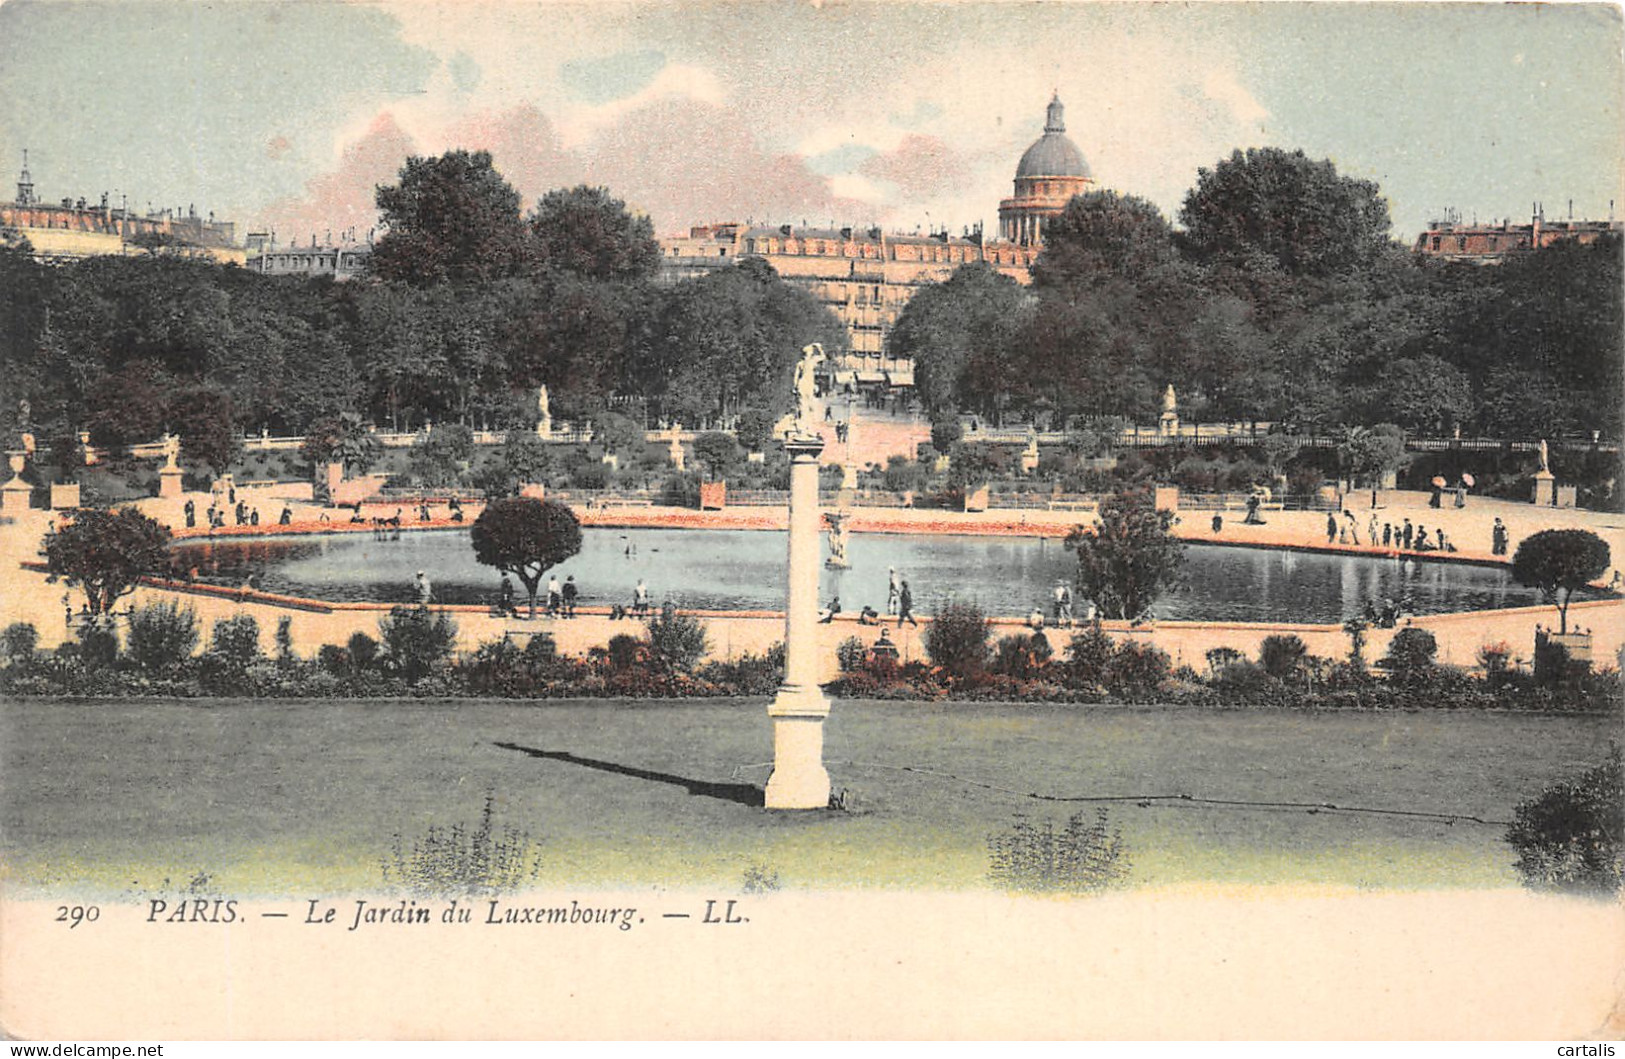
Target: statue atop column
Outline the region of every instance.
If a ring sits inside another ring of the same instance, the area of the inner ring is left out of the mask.
[[[1169,384],[1162,398],[1163,410],[1166,413],[1177,411],[1177,400],[1175,390],[1172,384]]]
[[[538,407],[538,419],[536,429],[538,435],[544,439],[550,438],[552,430],[549,395],[546,384],[538,387],[537,403]]]
[[[163,440],[163,451],[166,461],[163,469],[168,470],[177,469],[180,450],[180,437],[172,433],[166,433]]]
[[[793,434],[799,437],[817,437],[819,421],[816,388],[816,368],[828,359],[819,343],[812,343],[805,347],[795,369],[794,384],[797,402],[794,421]]]
[[[1543,438],[1539,442],[1537,448],[1539,460],[1539,472],[1545,474],[1550,474],[1549,459],[1549,452],[1547,440]]]

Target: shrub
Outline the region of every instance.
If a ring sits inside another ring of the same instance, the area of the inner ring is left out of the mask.
[[[1622,807],[1625,803],[1625,775],[1620,746],[1615,743],[1604,763],[1582,774],[1577,780],[1556,783],[1543,790],[1540,795],[1517,806],[1506,838],[1518,854],[1517,869],[1526,887],[1608,895],[1616,894],[1625,884],[1625,848],[1622,844]]]
[[[661,503],[667,506],[687,508],[697,508],[699,504],[699,481],[697,476],[684,473],[675,473],[666,478],[662,489]]]
[[[382,640],[390,667],[404,677],[409,684],[416,684],[440,666],[450,654],[456,641],[457,625],[446,613],[433,613],[424,605],[414,607],[400,606],[393,607],[388,617],[380,620],[379,625]]]
[[[842,672],[848,673],[858,671],[864,668],[868,657],[869,648],[859,636],[849,636],[838,645],[836,653],[839,666]]]
[[[1171,673],[1170,659],[1166,653],[1148,644],[1143,645],[1132,642],[1123,642],[1117,646],[1106,669],[1104,685],[1114,693],[1132,699],[1158,690]]]
[[[252,615],[241,614],[217,621],[213,627],[207,660],[214,668],[235,674],[242,674],[261,657],[259,624]]]
[[[4,658],[8,664],[17,664],[32,661],[38,644],[38,632],[34,625],[24,622],[10,624],[0,634],[0,657]]]
[[[556,662],[558,658],[557,645],[551,633],[541,632],[533,635],[524,648],[523,657],[526,663],[533,666],[544,667]]]
[[[335,674],[343,674],[351,668],[351,655],[345,648],[332,644],[324,644],[318,649],[317,658],[318,664],[327,672]]]
[[[358,631],[349,638],[345,649],[350,663],[358,670],[364,670],[372,667],[378,659],[379,642],[367,634]]]
[[[1107,811],[1099,809],[1092,824],[1085,823],[1082,811],[1073,815],[1059,832],[1049,820],[1040,827],[1019,819],[1009,830],[989,838],[990,880],[1005,889],[1034,892],[1099,892],[1125,879],[1130,869],[1120,832],[1111,825]]]
[[[1184,543],[1172,532],[1173,513],[1154,507],[1154,494],[1148,490],[1117,492],[1102,500],[1097,527],[1090,529],[1079,524],[1067,537],[1064,545],[1078,554],[1077,581],[1081,595],[1096,602],[1103,617],[1133,620],[1144,616],[1162,590],[1175,582],[1184,559]]]
[[[949,602],[936,614],[925,632],[924,645],[931,660],[950,680],[971,681],[981,675],[987,664],[987,642],[990,630],[983,611],[975,603]]]
[[[76,656],[89,669],[110,669],[117,661],[119,653],[119,641],[116,631],[110,626],[98,621],[91,621],[82,626],[77,632]]]
[[[1046,668],[1051,659],[1053,652],[1047,638],[1039,631],[1031,634],[1014,634],[1001,638],[996,646],[993,664],[993,673],[1024,680],[1032,678]]]
[[[483,895],[511,891],[535,879],[541,869],[541,851],[527,832],[504,826],[499,834],[493,830],[494,794],[488,790],[479,822],[471,832],[460,824],[445,830],[433,826],[407,850],[400,836],[396,835],[389,858],[381,864],[385,885],[422,895]]]
[[[174,667],[190,659],[200,637],[194,609],[171,601],[162,601],[138,608],[131,615],[128,636],[128,653],[138,667],[148,672],[160,672]]]
[[[1297,674],[1303,665],[1307,656],[1307,646],[1297,635],[1269,635],[1261,642],[1259,661],[1265,672],[1279,680],[1286,680]]]
[[[1217,676],[1230,666],[1243,660],[1244,656],[1242,652],[1234,648],[1226,646],[1219,646],[1206,651],[1205,658],[1211,675]]]
[[[1068,673],[1070,683],[1074,686],[1104,685],[1106,672],[1114,650],[1114,642],[1103,630],[1100,622],[1096,621],[1081,631],[1074,634],[1069,647]]]
[[[678,613],[674,608],[658,613],[647,622],[647,641],[650,660],[666,674],[691,673],[709,647],[705,626],[699,619]]]
[[[296,660],[291,630],[291,616],[283,615],[279,617],[274,637],[277,658],[279,662],[287,663]]]
[[[612,637],[606,647],[606,657],[611,670],[618,672],[628,670],[640,665],[646,660],[646,646],[644,640],[629,634],[621,633]]]
[[[1413,626],[1406,626],[1397,632],[1390,643],[1385,662],[1397,681],[1406,685],[1425,680],[1434,665],[1437,644],[1432,632]]]

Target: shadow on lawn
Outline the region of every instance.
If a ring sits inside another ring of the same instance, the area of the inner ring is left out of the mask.
[[[615,774],[683,787],[689,794],[710,797],[752,807],[764,807],[765,801],[763,789],[749,784],[712,782],[692,779],[611,762],[587,758],[563,751],[550,751],[504,742],[496,742],[498,747],[523,753],[535,758],[560,761]]]

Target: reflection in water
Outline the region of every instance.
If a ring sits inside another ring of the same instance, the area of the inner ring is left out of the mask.
[[[1188,546],[1181,582],[1157,601],[1158,619],[1335,622],[1358,613],[1365,602],[1410,596],[1418,613],[1533,605],[1539,595],[1510,581],[1503,569],[1367,557],[1350,557],[1196,544]],[[241,585],[251,574],[265,591],[332,600],[415,601],[414,575],[425,569],[440,603],[490,603],[496,598],[500,575],[475,563],[465,530],[417,531],[383,541],[359,534],[177,544],[183,563],[204,580]],[[698,609],[783,609],[786,535],[767,531],[586,529],[581,553],[550,572],[561,580],[573,574],[586,606],[629,602],[638,579],[646,580],[652,600]],[[844,612],[856,613],[865,603],[884,613],[888,567],[908,578],[917,609],[928,614],[948,597],[976,601],[991,614],[1018,616],[1048,605],[1050,588],[1058,578],[1071,578],[1075,560],[1059,541],[994,537],[858,534],[848,540],[849,569],[824,571],[820,600],[839,594]]]

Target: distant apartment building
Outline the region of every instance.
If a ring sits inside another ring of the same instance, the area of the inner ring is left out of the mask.
[[[1583,244],[1593,243],[1609,232],[1621,233],[1625,226],[1618,220],[1598,221],[1585,220],[1547,221],[1538,205],[1529,224],[1513,224],[1507,221],[1489,224],[1464,224],[1453,218],[1429,223],[1428,228],[1417,239],[1414,249],[1418,255],[1446,260],[1490,264],[1500,263],[1510,256],[1570,240]]]
[[[687,236],[662,240],[662,279],[673,282],[707,274],[744,258],[764,259],[785,280],[809,292],[838,317],[848,331],[849,352],[836,371],[855,373],[858,382],[894,386],[912,386],[912,362],[886,356],[885,339],[912,295],[924,285],[945,281],[961,265],[980,262],[1025,284],[1038,250],[1009,243],[984,243],[978,232],[966,236],[893,234],[880,229],[764,227],[725,223],[692,228]]]
[[[105,191],[96,203],[84,198],[64,198],[54,205],[41,201],[36,193],[25,152],[14,201],[0,205],[0,228],[11,229],[27,239],[36,258],[45,261],[68,261],[99,256],[124,256],[158,252],[206,258],[223,263],[244,264],[245,251],[235,244],[235,224],[215,220],[212,213],[200,218],[194,207],[153,210],[139,216],[124,204],[112,205]]]
[[[1048,105],[1043,135],[1025,151],[1016,169],[1013,196],[1000,202],[1000,240],[985,240],[980,230],[952,237],[945,231],[922,235],[885,232],[878,228],[824,228],[755,226],[732,222],[692,227],[687,235],[662,240],[662,278],[669,282],[701,276],[748,257],[766,260],[782,278],[808,291],[834,313],[847,328],[850,351],[834,368],[866,385],[912,386],[913,366],[909,359],[887,356],[886,339],[910,298],[922,287],[948,279],[962,265],[981,262],[1025,285],[1030,281],[1030,270],[1041,249],[1045,226],[1073,196],[1093,187],[1093,178],[1080,150],[1065,134],[1064,109],[1057,96]]]
[[[272,232],[252,232],[246,238],[247,268],[265,275],[290,275],[308,277],[326,276],[338,281],[350,280],[366,273],[372,252],[371,231],[366,242],[357,241],[352,233],[346,232],[336,245],[329,236],[326,245],[319,245],[313,232],[309,245],[281,245]]]

